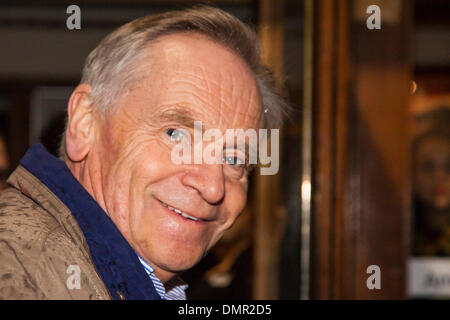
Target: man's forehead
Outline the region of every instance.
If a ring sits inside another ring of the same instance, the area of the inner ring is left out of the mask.
[[[236,128],[241,127],[252,127],[259,126],[261,114],[260,100],[258,90],[253,75],[243,60],[229,50],[201,35],[193,34],[177,34],[163,37],[152,47],[155,60],[158,71],[160,85],[164,88],[160,92],[161,103],[166,107],[173,105],[180,109],[185,109],[195,116],[199,116],[198,120],[208,121],[211,126]]]

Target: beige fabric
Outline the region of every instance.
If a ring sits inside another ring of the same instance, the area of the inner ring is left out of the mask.
[[[92,262],[86,240],[76,221],[67,207],[43,184],[23,167],[19,166],[8,179],[8,183],[12,186],[0,192],[0,299],[111,299],[108,291],[98,274]],[[80,288],[68,288],[67,281],[75,273],[68,267],[72,265],[78,266],[81,272]]]

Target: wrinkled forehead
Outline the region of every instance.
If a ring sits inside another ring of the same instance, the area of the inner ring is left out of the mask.
[[[253,74],[243,60],[228,49],[210,40],[202,35],[191,33],[189,34],[178,34],[161,37],[152,47],[153,67],[153,77],[158,79],[160,89],[157,96],[159,100],[155,105],[166,108],[172,106],[183,107],[197,116],[200,121],[207,122],[207,126],[221,129],[252,128],[259,128],[262,123],[262,117],[260,95]]]

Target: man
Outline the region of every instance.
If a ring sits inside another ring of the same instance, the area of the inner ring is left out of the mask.
[[[80,84],[74,91],[68,103],[68,117],[60,160],[50,156],[40,144],[32,146],[8,181],[11,186],[0,194],[0,298],[15,299],[184,299],[186,286],[177,275],[196,264],[233,224],[246,204],[248,169],[238,158],[240,150],[227,150],[220,163],[174,163],[171,157],[174,146],[179,143],[191,144],[190,135],[195,134],[193,121],[201,121],[204,128],[253,130],[278,124],[285,105],[272,88],[265,68],[259,64],[259,51],[255,34],[237,19],[220,10],[207,7],[197,8],[140,18],[120,28],[103,40],[87,59]]]

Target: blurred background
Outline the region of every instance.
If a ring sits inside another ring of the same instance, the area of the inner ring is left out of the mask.
[[[204,2],[222,8],[255,27],[262,42],[265,62],[274,72],[280,89],[295,109],[281,132],[281,169],[277,176],[252,175],[248,206],[233,228],[201,263],[182,276],[190,285],[187,294],[190,299],[369,299],[450,298],[450,2],[446,0],[225,0]],[[139,16],[187,7],[200,2],[192,1],[111,0],[63,1],[15,1],[1,0],[0,8],[0,189],[27,149],[34,142],[42,142],[50,152],[56,154],[64,123],[66,105],[72,90],[78,84],[84,59],[103,37],[119,26]],[[81,8],[81,29],[67,30],[66,21],[70,15],[65,10],[73,3]],[[378,12],[366,10],[371,5],[378,5],[380,29],[370,29]],[[369,266],[378,266],[379,274],[368,271]],[[379,286],[370,285],[378,275]]]

